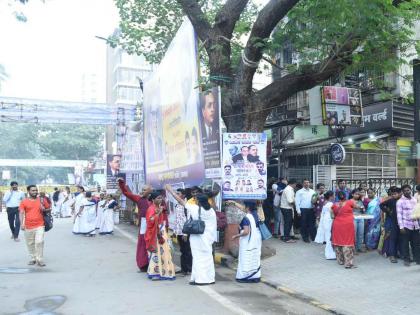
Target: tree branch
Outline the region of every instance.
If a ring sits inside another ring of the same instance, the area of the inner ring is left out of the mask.
[[[206,18],[205,15],[197,1],[193,0],[176,0],[190,20],[198,36],[204,44],[209,39],[210,33],[212,29],[210,24]]]
[[[250,0],[228,0],[222,8],[220,9],[215,18],[215,22],[214,27],[223,36],[231,39],[236,23],[239,19],[241,15],[249,1]]]
[[[360,44],[360,39],[350,33],[345,40],[344,44],[339,47],[334,47],[331,51],[330,56],[323,61],[310,66],[305,67],[300,73],[293,73],[285,76],[275,81],[263,89],[257,92],[255,96],[255,101],[263,104],[263,108],[269,108],[276,104],[280,103],[298,91],[307,90],[312,88],[328,79],[332,76],[341,72],[353,62],[353,55]]]
[[[252,91],[252,80],[263,54],[264,46],[264,40],[268,39],[276,26],[299,1],[300,0],[270,0],[268,4],[260,11],[252,28],[250,35],[243,53],[242,59],[237,76],[236,87],[240,90],[242,95],[250,95]]]

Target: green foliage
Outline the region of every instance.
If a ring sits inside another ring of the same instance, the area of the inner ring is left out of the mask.
[[[392,0],[322,0],[301,0],[278,25],[270,41],[255,40],[255,46],[263,47],[266,54],[272,56],[287,44],[296,51],[300,67],[316,63],[330,56],[332,51],[348,43],[349,39],[355,42],[359,48],[353,55],[353,65],[348,71],[364,68],[379,69],[384,72],[392,71],[404,61],[403,57],[410,57],[409,49],[414,44],[419,48],[419,44],[413,42],[413,22],[419,19],[420,0],[405,1],[394,7]],[[111,38],[114,45],[121,45],[131,53],[144,54],[149,62],[159,63],[168,45],[182,21],[183,12],[176,0],[116,0],[116,4],[119,9],[121,18],[121,35]],[[232,40],[231,67],[234,68],[238,65],[244,44],[244,38],[250,31],[258,13],[259,7],[251,1],[236,24]],[[217,12],[226,1],[225,0],[198,1],[211,26]],[[395,51],[398,46],[401,58],[396,58]],[[207,56],[201,55],[202,60],[206,64]],[[295,71],[301,70],[296,66]],[[202,48],[201,53],[206,54]]]
[[[102,155],[102,142],[105,129],[97,126],[61,125],[44,125],[16,123],[0,123],[0,148],[0,159],[48,159],[79,160],[89,160]],[[18,179],[23,182],[34,182],[39,183],[48,174],[58,181],[67,182],[67,173],[72,173],[73,171],[67,168],[41,168],[27,167],[27,168],[17,168]],[[15,174],[15,169],[7,167],[3,169],[11,169]]]
[[[184,14],[181,7],[176,0],[115,0],[121,18],[120,27],[120,33],[107,38],[113,47],[120,45],[130,53],[143,54],[150,63],[159,63],[165,53],[167,48],[181,24]],[[237,45],[242,45],[241,38],[249,32],[257,12],[257,6],[251,2],[243,12],[241,16],[241,20],[236,24],[232,40],[233,45],[232,54],[232,60],[234,65],[238,65],[241,49]],[[211,0],[209,1],[199,1],[206,18],[213,27],[214,19],[217,13],[225,1],[219,0]],[[206,64],[205,50],[200,50],[202,59]]]
[[[288,41],[293,48],[297,52],[300,65],[312,64],[323,60],[328,57],[339,48],[348,45],[350,40],[359,47],[353,55],[353,65],[348,71],[364,68],[379,69],[383,72],[389,72],[395,70],[398,65],[410,57],[410,48],[414,44],[413,37],[413,30],[414,22],[419,19],[420,2],[416,0],[402,3],[398,6],[394,6],[392,0],[343,0],[339,1],[331,0],[318,1],[314,0],[306,0],[300,2],[288,15],[288,19],[280,23],[273,37],[269,48],[273,52],[280,48],[284,42]],[[401,58],[396,58],[396,50],[398,46]]]

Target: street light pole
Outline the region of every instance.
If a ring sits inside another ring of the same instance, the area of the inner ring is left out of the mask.
[[[416,144],[417,170],[416,183],[420,185],[420,60],[414,58],[413,63],[413,84],[414,106],[414,140]]]

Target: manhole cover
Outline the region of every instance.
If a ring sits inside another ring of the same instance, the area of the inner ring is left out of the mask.
[[[26,268],[0,268],[0,273],[13,274],[23,274],[32,272],[32,269]]]

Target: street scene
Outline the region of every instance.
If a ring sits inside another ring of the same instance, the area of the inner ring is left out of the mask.
[[[420,5],[418,1],[252,0],[167,1],[147,0],[0,0],[0,179],[0,315],[72,314],[333,314],[338,315],[417,314],[420,305],[420,229]]]

